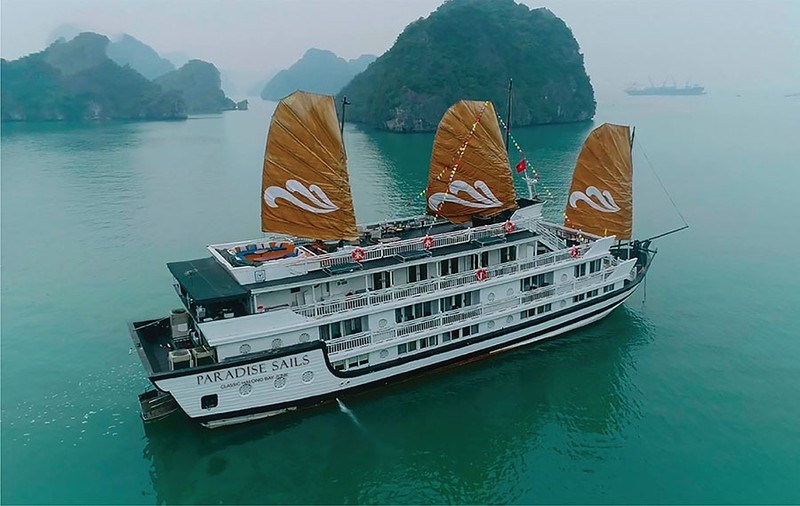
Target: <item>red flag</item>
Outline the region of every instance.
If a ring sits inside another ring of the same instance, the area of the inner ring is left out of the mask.
[[[524,158],[516,165],[516,169],[517,173],[521,173],[525,171],[526,169],[526,159]]]

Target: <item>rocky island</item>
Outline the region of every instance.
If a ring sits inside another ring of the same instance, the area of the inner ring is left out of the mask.
[[[434,130],[446,109],[459,99],[492,100],[500,111],[505,111],[509,78],[513,78],[513,122],[514,126],[582,121],[593,118],[596,104],[593,91],[578,44],[568,26],[546,8],[532,9],[511,0],[448,0],[427,18],[421,18],[407,26],[390,49],[342,89],[339,96],[346,96],[351,103],[347,111],[348,120],[381,129],[402,132]]]
[[[303,57],[288,68],[279,72],[267,82],[260,94],[262,99],[277,101],[295,91],[300,90],[322,94],[335,95],[356,75],[362,72],[377,58],[373,55],[364,55],[348,61],[330,51],[313,48],[307,50]]]
[[[64,121],[87,120],[151,120],[186,119],[188,114],[215,113],[236,108],[236,104],[225,95],[221,88],[220,74],[215,65],[195,59],[177,70],[147,45],[129,36],[112,43],[107,36],[85,31],[70,40],[59,39],[42,51],[13,61],[2,60],[2,121]],[[145,76],[158,76],[153,82]]]

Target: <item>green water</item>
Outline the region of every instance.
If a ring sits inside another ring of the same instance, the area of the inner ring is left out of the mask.
[[[692,228],[662,240],[646,287],[606,319],[562,339],[344,400],[358,424],[334,404],[277,419],[210,432],[179,416],[145,427],[138,418],[136,396],[147,385],[136,354],[130,355],[125,321],[163,315],[177,304],[165,262],[204,256],[207,243],[258,237],[260,170],[271,105],[258,102],[252,110],[177,122],[97,125],[2,125],[2,503],[565,503],[800,503],[800,249],[798,193],[800,186],[800,100],[776,97],[600,97],[598,119],[637,125],[636,155],[636,230],[641,238],[681,224],[642,155],[646,152]],[[348,127],[346,134],[356,211],[361,222],[420,211],[423,201],[411,198],[425,185],[432,136],[373,133]],[[542,175],[541,192],[553,195],[548,216],[560,217],[574,160],[590,123],[517,130],[516,137]]]

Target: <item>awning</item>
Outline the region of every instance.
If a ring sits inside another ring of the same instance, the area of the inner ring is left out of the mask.
[[[179,262],[168,263],[167,267],[171,273],[193,300],[199,303],[209,303],[243,297],[249,294],[248,290],[244,288],[231,276],[229,272],[212,257]]]

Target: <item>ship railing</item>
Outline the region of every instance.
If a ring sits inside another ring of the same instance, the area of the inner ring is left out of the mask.
[[[603,283],[615,270],[611,268],[590,275],[579,278],[565,285],[543,287],[518,294],[495,301],[472,305],[402,323],[393,328],[370,331],[327,342],[328,351],[332,353],[344,351],[379,343],[388,342],[418,333],[427,333],[431,330],[441,328],[442,332],[447,331],[451,325],[483,316],[504,312],[519,307],[526,307],[535,301],[543,304],[547,301],[552,302],[565,294],[576,295],[588,288],[600,289]]]
[[[293,272],[305,273],[334,265],[353,262],[351,250],[347,250],[310,257],[301,257],[274,261],[276,265],[286,265]],[[496,223],[483,226],[464,229],[433,235],[433,248],[448,246],[470,242],[474,239],[489,236],[501,236],[505,234],[504,223]],[[423,242],[425,236],[391,242],[386,242],[363,247],[365,261],[376,260],[393,256],[401,252],[424,249]],[[537,217],[513,220],[516,230],[533,230],[539,221]]]
[[[329,353],[334,353],[368,345],[372,343],[372,334],[368,331],[357,334],[351,335],[326,342]]]
[[[408,298],[471,284],[476,282],[476,275],[473,270],[446,276],[440,277],[405,285],[348,296],[343,299],[336,299],[291,308],[294,312],[306,317],[322,317],[365,307]],[[556,251],[532,258],[486,267],[488,279],[517,273],[559,263],[564,263],[575,260],[568,251]],[[589,250],[590,245],[582,245],[578,247],[579,259]]]

